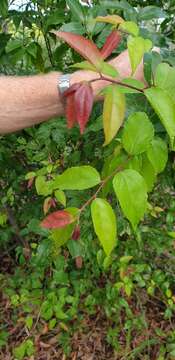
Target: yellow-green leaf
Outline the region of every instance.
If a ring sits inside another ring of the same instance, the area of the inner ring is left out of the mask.
[[[122,171],[115,175],[113,183],[114,190],[118,199],[123,212],[126,217],[131,223],[134,230],[135,230],[139,222],[142,218],[146,210],[147,206],[147,189],[146,184],[144,178],[136,171],[131,169],[127,169]]]
[[[95,232],[99,239],[107,256],[109,256],[112,251],[117,244],[117,230],[116,217],[114,212],[110,204],[105,200],[100,198],[97,198],[92,202],[91,207],[91,213]]]
[[[95,20],[96,22],[100,22],[109,23],[113,25],[118,25],[124,22],[124,21],[120,16],[116,15],[109,15],[105,16],[98,16]]]
[[[131,35],[128,39],[128,50],[131,64],[132,72],[133,73],[135,72],[143,57],[144,53],[149,51],[150,50],[152,46],[152,42],[148,39],[144,39],[144,38],[138,36],[136,37],[131,37]]]
[[[100,183],[101,179],[99,174],[96,169],[90,166],[76,166],[78,167],[73,167],[69,168],[62,173],[62,174],[57,176],[55,179],[53,183],[53,188],[55,189],[68,190],[81,190],[88,189],[95,186]]]
[[[139,28],[137,24],[131,21],[126,21],[122,23],[119,27],[119,29],[120,29],[135,36],[138,36],[139,32]]]
[[[150,88],[145,90],[145,95],[159,117],[167,132],[170,138],[171,147],[174,148],[175,130],[175,104],[174,104],[172,99],[166,90],[161,89],[157,87],[152,87]]]
[[[114,137],[117,133],[123,122],[125,113],[125,95],[121,93],[118,89],[116,85],[111,85],[106,89],[106,93],[104,101],[103,116],[103,122],[105,137],[105,141],[104,145],[106,145],[110,143],[110,142]]]

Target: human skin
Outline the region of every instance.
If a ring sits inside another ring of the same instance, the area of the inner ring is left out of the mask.
[[[57,86],[61,73],[55,72],[48,73],[50,74],[19,77],[15,76],[1,76],[0,81],[0,134],[11,133],[34,125],[48,120],[54,117],[64,115],[64,105]],[[129,58],[127,50],[126,50],[110,62],[120,73],[120,79],[127,77],[131,75],[131,71]],[[83,70],[74,72],[71,76],[71,85],[78,82],[85,81],[90,81],[99,77],[99,75],[91,71],[81,71]],[[100,80],[92,83],[95,101],[100,99],[98,95],[101,89],[110,83]],[[134,76],[137,79],[143,81],[143,63],[141,63],[138,68]]]

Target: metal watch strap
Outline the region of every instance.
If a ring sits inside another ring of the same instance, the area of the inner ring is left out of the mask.
[[[64,74],[59,77],[58,86],[59,91],[62,96],[64,92],[68,89],[69,89],[70,85],[70,80],[71,74]]]

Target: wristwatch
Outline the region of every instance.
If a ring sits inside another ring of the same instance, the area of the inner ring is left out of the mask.
[[[70,85],[70,82],[71,74],[64,74],[60,76],[59,75],[58,85],[58,89],[61,95],[63,95],[66,90],[69,89]]]

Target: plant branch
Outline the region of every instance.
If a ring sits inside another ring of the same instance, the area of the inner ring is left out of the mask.
[[[100,185],[97,190],[84,204],[80,209],[80,216],[81,214],[87,206],[89,206],[92,201],[96,198],[99,193],[103,188],[109,180],[110,180],[119,172],[124,169],[124,166],[128,163],[131,158],[131,156],[128,156],[127,160],[121,165],[116,168],[113,172],[112,174],[111,174],[101,181]]]
[[[135,90],[139,92],[144,93],[144,89],[141,89],[131,85],[123,83],[122,81],[114,80],[115,79],[110,79],[102,75],[101,74],[100,78],[97,78],[90,81],[91,83],[97,81],[102,80],[107,81],[111,83],[112,83],[125,87]]]

